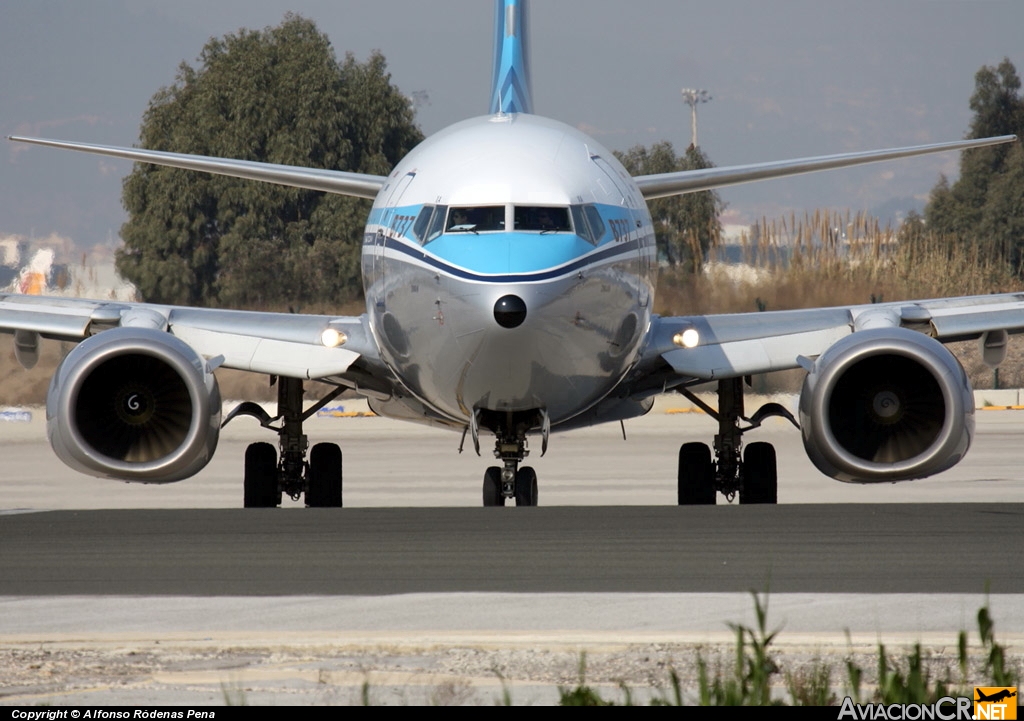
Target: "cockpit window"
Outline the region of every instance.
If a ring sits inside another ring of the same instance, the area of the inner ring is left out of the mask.
[[[516,206],[514,210],[514,229],[518,231],[567,232],[572,230],[569,218],[569,209],[564,207],[522,206]]]
[[[599,242],[603,237],[605,233],[605,226],[599,212],[595,206],[589,204],[584,206],[584,213],[587,219],[594,242]]]
[[[435,239],[441,235],[443,231],[447,210],[447,206],[441,205],[437,205],[433,214],[429,229],[423,242],[425,244]]]
[[[588,204],[586,205],[575,205],[571,206],[572,215],[577,235],[591,243],[598,244],[604,235],[605,226],[595,205]]]
[[[421,243],[425,243],[427,231],[430,225],[430,222],[435,209],[434,205],[424,205],[416,219],[412,229],[412,233],[417,240]]]
[[[446,228],[446,232],[470,232],[501,231],[505,230],[505,208],[502,204],[498,206],[454,207],[450,210]]]
[[[425,205],[417,216],[412,228],[412,234],[422,244],[426,244],[440,236],[443,230],[447,207],[442,205],[435,206],[431,205]]]

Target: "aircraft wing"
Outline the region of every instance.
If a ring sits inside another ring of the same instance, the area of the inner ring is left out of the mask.
[[[859,330],[902,327],[922,332],[942,342],[973,339],[991,331],[1024,332],[1024,293],[990,295],[799,310],[696,316],[655,317],[635,378],[655,377],[672,385],[664,374],[666,363],[675,379],[715,380],[804,367],[842,337]]]
[[[373,199],[387,181],[387,177],[367,174],[194,155],[151,150],[100,145],[16,136],[8,136],[9,140],[63,149],[67,149],[115,157],[141,162],[254,180],[362,198]]]
[[[362,358],[360,374],[367,375],[372,387],[387,384],[365,315],[359,317],[239,311],[26,295],[0,294],[0,332],[35,333],[47,338],[79,341],[97,333],[118,326],[135,326],[162,329],[181,339],[216,366],[305,379],[328,378],[352,373],[352,364]]]
[[[782,177],[939,152],[975,148],[1016,141],[1015,134],[987,138],[890,149],[803,158],[783,161],[725,167],[719,167],[640,176],[634,178],[645,199],[649,200],[669,196],[702,191],[767,179]]]

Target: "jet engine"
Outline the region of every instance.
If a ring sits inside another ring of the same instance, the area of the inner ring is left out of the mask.
[[[891,482],[925,477],[950,468],[967,452],[974,432],[974,405],[971,385],[960,363],[942,344],[920,332],[898,327],[861,330],[833,344],[813,365],[804,382],[798,406],[805,449],[813,463],[825,474],[845,482]]]
[[[194,475],[209,462],[218,442],[222,406],[218,384],[207,362],[184,342],[164,331],[141,327],[118,327],[92,336],[75,347],[60,364],[50,384],[47,399],[47,430],[51,445],[60,459],[73,469],[94,476],[148,483],[169,483]]]

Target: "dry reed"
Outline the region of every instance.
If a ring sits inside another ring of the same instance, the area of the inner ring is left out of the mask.
[[[696,274],[663,269],[658,285],[655,310],[662,315],[685,315],[791,309],[1019,291],[1023,282],[1007,259],[977,243],[954,243],[926,232],[903,238],[868,214],[820,210],[802,216],[761,221],[740,239],[740,263],[724,263],[725,248],[713,249],[703,269]],[[974,341],[949,345],[971,376],[976,388],[993,388],[994,376],[981,362]],[[1024,353],[1016,350],[1016,338],[1011,338],[1010,354],[1000,371],[999,387],[1021,387],[1024,383]],[[793,390],[799,386],[800,373],[774,375],[771,390]]]

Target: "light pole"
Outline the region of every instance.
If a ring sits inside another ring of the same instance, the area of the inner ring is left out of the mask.
[[[699,103],[708,103],[712,98],[707,90],[703,89],[693,89],[685,88],[681,91],[684,102],[690,106],[691,110],[691,147],[697,148],[697,112],[696,108]]]

